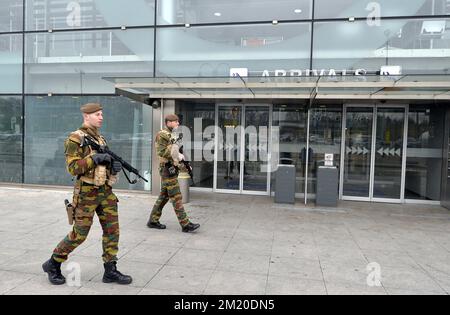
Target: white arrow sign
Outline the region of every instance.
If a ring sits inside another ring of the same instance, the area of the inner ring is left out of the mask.
[[[346,151],[347,155],[351,154],[356,155],[367,155],[370,151],[364,147],[365,148],[357,147],[346,147]]]
[[[397,156],[401,157],[401,149],[389,148],[381,148],[376,152],[382,156]]]

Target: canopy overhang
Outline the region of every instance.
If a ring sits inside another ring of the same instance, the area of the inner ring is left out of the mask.
[[[374,75],[372,76],[347,76],[289,77],[108,77],[104,79],[114,83],[117,94],[132,98],[141,101],[148,99],[233,99],[303,99],[318,100],[337,99],[360,100],[450,100],[450,75],[419,75],[385,76]]]

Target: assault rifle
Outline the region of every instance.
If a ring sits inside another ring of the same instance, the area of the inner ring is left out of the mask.
[[[81,146],[91,146],[91,148],[99,153],[108,154],[110,155],[112,159],[121,163],[124,170],[128,170],[127,171],[134,174],[139,178],[143,180],[148,183],[148,182],[149,181],[139,174],[139,171],[124,160],[119,156],[113,152],[106,146],[101,145],[97,143],[94,139],[89,136],[85,136],[84,138],[84,142]],[[130,184],[136,184],[138,181],[138,179],[131,181],[129,177],[125,171],[124,172],[124,174]]]

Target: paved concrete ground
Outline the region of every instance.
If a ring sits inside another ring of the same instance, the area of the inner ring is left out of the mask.
[[[97,220],[88,239],[69,259],[81,265],[81,287],[56,287],[49,285],[40,267],[43,261],[49,258],[53,248],[69,230],[62,204],[70,195],[69,191],[4,188],[0,189],[0,294],[231,294],[450,294],[450,212],[437,206],[394,205],[342,202],[338,209],[317,209],[313,207],[277,205],[268,197],[238,196],[194,193],[187,207],[193,220],[203,225],[196,234],[181,233],[172,208],[167,205],[161,221],[169,226],[165,231],[149,230],[145,225],[154,197],[140,194],[118,194],[120,201],[121,232],[120,270],[132,275],[135,281],[132,286],[104,285],[101,281],[102,270],[101,253],[101,230]],[[381,269],[381,287],[367,286],[367,277],[377,269],[366,270],[369,263],[378,263]],[[63,274],[70,273],[65,264]]]

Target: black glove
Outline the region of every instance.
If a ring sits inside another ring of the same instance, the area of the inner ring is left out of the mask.
[[[112,175],[117,175],[122,169],[122,164],[118,161],[113,160],[111,167],[111,171]]]
[[[96,165],[109,165],[112,161],[111,157],[109,154],[105,153],[96,153],[98,154],[94,154],[92,157],[93,160]]]

